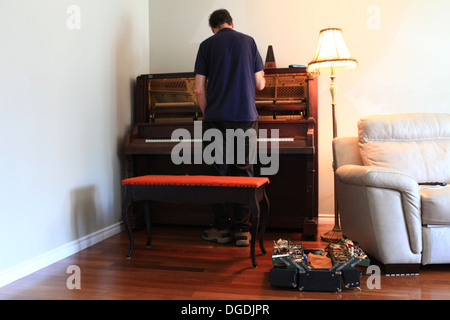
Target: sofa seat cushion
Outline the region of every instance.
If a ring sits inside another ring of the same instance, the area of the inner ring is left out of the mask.
[[[361,159],[364,165],[386,167],[398,170],[410,175],[419,182],[445,182],[450,183],[450,114],[438,114],[413,113],[409,114],[403,114],[368,116],[361,119],[358,123],[358,130]]]
[[[424,187],[420,189],[422,213],[422,225],[450,225],[450,186],[448,185],[445,187]]]

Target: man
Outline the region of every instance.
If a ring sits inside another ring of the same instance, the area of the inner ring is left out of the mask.
[[[225,151],[226,133],[228,128],[234,130],[241,129],[245,132],[249,129],[257,130],[257,123],[258,115],[255,104],[255,89],[262,90],[265,86],[264,65],[253,38],[240,32],[235,31],[233,21],[229,12],[223,8],[213,12],[209,18],[209,22],[213,35],[201,43],[198,52],[195,65],[196,82],[195,86],[196,96],[200,107],[204,115],[203,130],[213,129],[221,130],[223,138],[223,163],[213,163],[214,174],[220,175],[253,176],[253,165],[249,160],[248,142],[246,142],[245,163],[238,163],[235,156],[233,164],[227,164]],[[220,243],[231,243],[231,225],[227,204],[212,205],[214,216],[214,220],[211,228],[202,234],[203,239]],[[234,232],[237,246],[249,246],[250,232],[251,226],[248,207],[241,205],[234,205]]]

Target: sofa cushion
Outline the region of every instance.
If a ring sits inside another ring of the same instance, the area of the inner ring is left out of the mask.
[[[425,187],[420,189],[421,200],[422,222],[423,225],[450,225],[450,186],[447,185],[446,187]]]
[[[419,182],[445,182],[450,183],[450,114],[414,113],[409,114],[380,115],[363,117],[358,123],[358,132],[361,157],[364,165],[386,167],[398,170],[408,174],[415,178]]]
[[[422,228],[423,240],[422,264],[426,265],[429,264],[446,264],[450,263],[450,252],[449,248],[450,238],[450,226],[437,226],[429,227],[425,226]]]

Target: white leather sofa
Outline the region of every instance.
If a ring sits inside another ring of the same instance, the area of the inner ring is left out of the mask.
[[[403,114],[367,116],[358,121],[358,137],[350,137],[336,138],[333,142],[333,152],[337,194],[341,226],[344,236],[356,241],[374,260],[379,262],[386,273],[401,273],[418,272],[420,265],[450,263],[450,114],[413,113]],[[447,186],[418,185],[426,182],[444,182]]]

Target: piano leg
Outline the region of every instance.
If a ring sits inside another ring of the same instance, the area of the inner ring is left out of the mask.
[[[303,223],[303,237],[307,239],[315,239],[317,235],[318,222],[316,217],[314,219],[314,200],[315,196],[314,191],[315,170],[314,169],[314,156],[312,155],[307,157],[307,194],[309,199],[308,203],[308,207],[309,217],[306,217]]]
[[[134,177],[135,173],[135,163],[136,161],[135,156],[131,155],[127,155],[126,158],[126,165],[127,177],[129,178]]]

